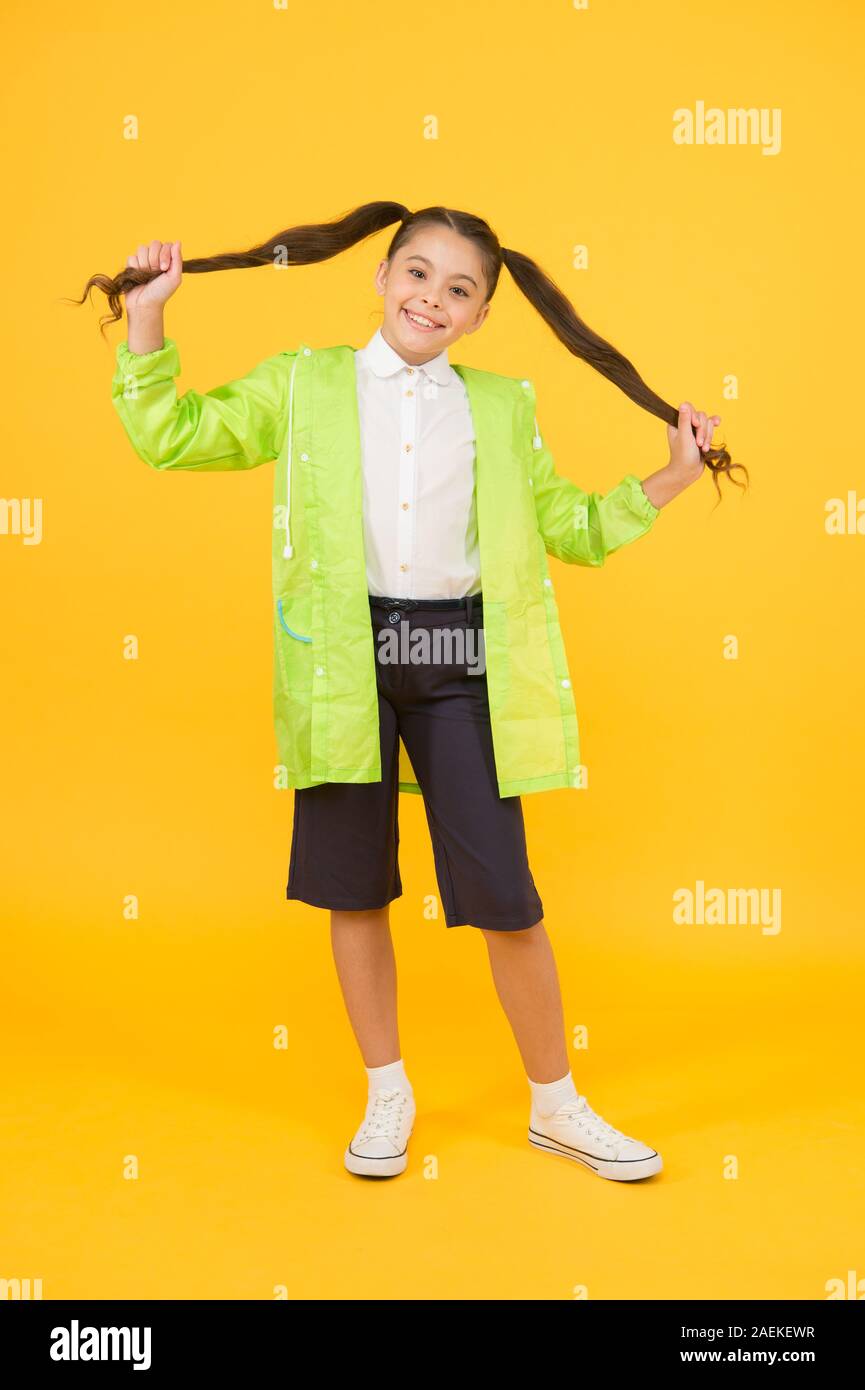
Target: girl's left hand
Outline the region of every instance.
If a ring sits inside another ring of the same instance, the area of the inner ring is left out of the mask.
[[[716,415],[707,418],[706,412],[698,411],[687,401],[680,406],[678,427],[666,426],[670,451],[669,466],[678,474],[692,481],[700,476],[705,466],[700,451],[710,449],[713,430],[722,418]]]

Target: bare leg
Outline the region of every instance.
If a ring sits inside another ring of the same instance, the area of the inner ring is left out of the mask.
[[[396,966],[389,923],[388,906],[376,911],[331,911],[331,937],[334,960],[348,1015],[366,1067],[378,1067],[397,1060],[401,1057],[397,1020],[397,987]]]
[[[542,920],[530,928],[518,931],[497,931],[482,929],[487,946],[496,991],[510,1024],[529,1079],[539,1084],[558,1080],[566,1075],[570,1067],[564,1031],[563,1011],[557,971],[551,943]]]

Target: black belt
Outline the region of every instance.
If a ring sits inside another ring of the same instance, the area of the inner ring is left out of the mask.
[[[392,610],[396,609],[408,611],[416,609],[427,609],[431,610],[446,609],[464,609],[468,608],[467,599],[471,601],[470,610],[482,606],[482,595],[479,593],[461,598],[431,599],[394,598],[382,596],[369,595],[369,601],[371,605]]]

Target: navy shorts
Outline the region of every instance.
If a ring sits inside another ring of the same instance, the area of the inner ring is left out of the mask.
[[[422,793],[446,925],[506,931],[527,929],[543,918],[543,907],[528,864],[522,807],[519,796],[499,796],[483,657],[482,596],[473,596],[468,607],[405,607],[405,599],[370,602],[372,638],[375,644],[382,778],[372,783],[326,783],[294,790],[294,815],[287,897],[332,910],[377,910],[403,894],[398,860],[399,736],[403,740]],[[406,654],[413,649],[427,658],[409,662]]]

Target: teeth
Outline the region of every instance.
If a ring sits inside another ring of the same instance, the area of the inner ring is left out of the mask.
[[[431,327],[438,326],[431,321],[427,320],[413,314],[409,311],[405,311],[410,320],[416,322],[422,326]]]

